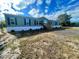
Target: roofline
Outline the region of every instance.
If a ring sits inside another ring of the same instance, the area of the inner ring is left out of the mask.
[[[38,19],[43,18],[48,19],[45,17],[38,17],[38,18],[30,16],[26,16],[18,14],[14,15],[15,14],[3,13],[4,15],[8,15],[17,16],[26,17],[31,18],[29,17]]]

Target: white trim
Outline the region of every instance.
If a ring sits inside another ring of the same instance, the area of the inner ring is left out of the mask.
[[[24,27],[7,27],[7,31],[10,32],[12,30],[16,31],[20,31],[25,30],[25,31],[30,29],[35,30],[36,29],[40,29],[44,27],[42,26],[26,26]]]

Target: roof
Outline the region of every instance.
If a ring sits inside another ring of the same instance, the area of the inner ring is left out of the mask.
[[[13,16],[24,17],[32,18],[35,19],[33,18],[38,19],[44,19],[49,20],[47,18],[43,17],[38,18],[32,17],[21,15],[20,15],[8,14],[4,13],[5,16]]]

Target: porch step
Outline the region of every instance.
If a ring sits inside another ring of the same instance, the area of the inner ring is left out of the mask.
[[[52,29],[51,25],[45,24],[44,23],[43,27],[49,30]]]

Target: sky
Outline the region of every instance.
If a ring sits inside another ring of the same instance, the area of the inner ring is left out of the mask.
[[[14,15],[18,14],[26,16],[38,17],[42,17],[43,16],[47,18],[52,20],[53,19],[57,19],[57,18],[60,14],[64,14],[65,12],[73,17],[72,18],[71,20],[73,20],[77,22],[78,20],[79,22],[79,0],[0,0],[0,19],[3,19],[4,17],[3,13],[16,14]]]

